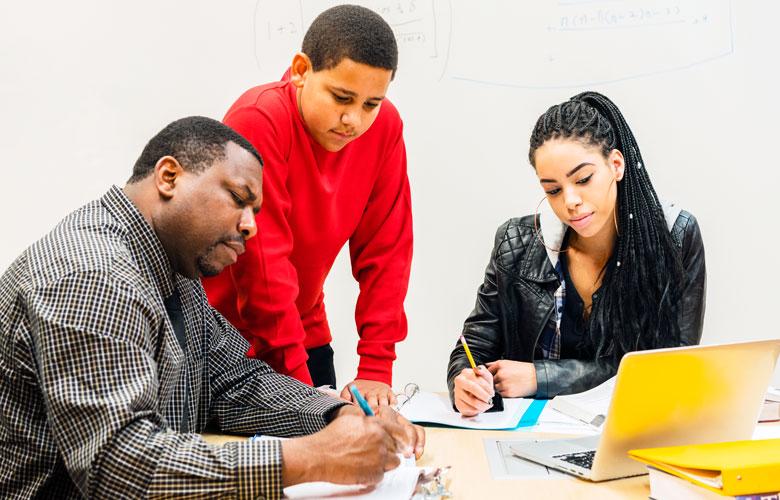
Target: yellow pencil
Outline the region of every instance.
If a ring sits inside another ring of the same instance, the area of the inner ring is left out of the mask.
[[[472,355],[469,348],[463,335],[461,335],[460,340],[463,346],[468,359],[471,366],[473,370],[476,375],[479,375],[479,373],[476,365]]]

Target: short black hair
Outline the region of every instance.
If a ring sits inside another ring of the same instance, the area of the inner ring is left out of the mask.
[[[252,144],[234,130],[218,121],[210,118],[199,116],[191,116],[174,121],[164,128],[147,143],[133,168],[133,172],[127,183],[135,183],[145,178],[151,174],[160,158],[167,156],[173,156],[187,171],[200,172],[208,168],[216,161],[224,159],[225,155],[225,147],[228,142],[233,142],[253,155],[263,167],[262,158]]]
[[[373,11],[364,7],[355,5],[339,5],[324,11],[315,18],[303,39],[302,50],[311,60],[314,71],[333,68],[345,58],[374,67],[391,70],[394,78],[397,69],[398,59],[397,43],[392,29],[380,15]]]

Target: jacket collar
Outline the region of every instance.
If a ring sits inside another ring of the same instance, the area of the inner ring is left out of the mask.
[[[552,250],[561,248],[566,231],[567,226],[558,219],[547,202],[544,202],[539,213],[539,221],[541,237],[545,243],[545,250],[547,255],[547,259],[554,270],[558,263],[559,259],[559,252]],[[671,231],[681,210],[674,202],[666,202],[661,200],[664,215],[668,230]]]

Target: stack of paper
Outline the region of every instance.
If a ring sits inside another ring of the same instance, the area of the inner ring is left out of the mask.
[[[580,393],[562,396],[557,396],[550,401],[549,407],[596,429],[601,427],[605,421],[613,393],[616,377],[612,377],[603,383],[587,391]]]
[[[650,488],[650,498],[661,500],[780,500],[780,495],[765,493],[754,495],[740,495],[736,496],[728,495],[723,495],[698,486],[686,480],[652,467],[648,467]]]
[[[413,457],[411,463],[402,461],[399,467],[385,473],[383,480],[375,486],[371,487],[360,485],[343,485],[325,482],[314,482],[304,483],[284,488],[284,494],[286,498],[295,499],[319,499],[323,498],[334,499],[364,499],[381,500],[410,499],[414,492],[422,469],[415,466]]]
[[[690,482],[700,487],[721,495],[756,495],[764,493],[777,493],[780,489],[780,440],[753,440],[684,446],[679,446],[632,450],[628,452],[631,457],[646,464],[651,467]]]
[[[765,397],[765,401],[762,407],[759,417],[759,422],[768,422],[780,420],[780,390],[772,387],[769,387]]]
[[[423,468],[417,467],[414,456],[406,458],[399,454],[400,464],[396,469],[385,472],[383,480],[375,486],[357,485],[346,485],[327,482],[312,482],[302,483],[284,488],[283,492],[286,498],[295,499],[348,499],[352,500],[361,499],[383,500],[410,499],[414,493]],[[288,438],[258,435],[249,440],[284,440]]]

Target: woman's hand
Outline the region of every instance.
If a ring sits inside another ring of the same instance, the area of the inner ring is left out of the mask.
[[[476,374],[472,368],[465,368],[454,378],[454,402],[456,407],[463,416],[468,417],[476,415],[483,412],[492,407],[492,398],[495,393],[493,386],[493,377],[486,367],[481,365],[477,368],[480,375]]]
[[[487,368],[492,376],[495,384],[495,389],[504,397],[526,397],[536,394],[537,388],[535,367],[533,363],[513,361],[509,360],[498,360],[498,361],[487,363]]]

